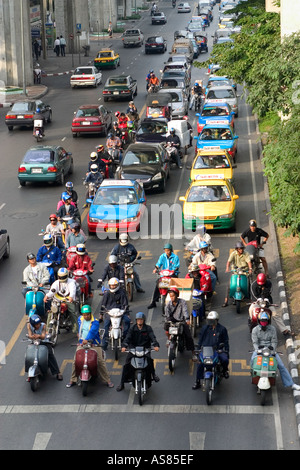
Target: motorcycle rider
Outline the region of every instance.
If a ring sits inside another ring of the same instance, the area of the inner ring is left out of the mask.
[[[204,264],[210,267],[209,272],[211,279],[213,292],[215,288],[217,280],[217,274],[216,261],[213,254],[212,253],[207,250],[209,250],[209,246],[205,241],[201,241],[199,244],[199,250],[193,258],[192,263],[197,265]]]
[[[182,322],[183,328],[183,333],[185,340],[186,348],[188,351],[192,351],[193,356],[195,348],[194,343],[189,326],[190,323],[188,309],[186,302],[184,299],[179,298],[180,293],[177,287],[171,286],[168,291],[170,298],[170,302],[166,303],[165,312],[166,322]],[[169,323],[165,323],[165,330],[168,331],[169,327]]]
[[[68,181],[65,185],[66,189],[66,191],[71,197],[73,204],[74,202],[77,207],[78,198],[78,195],[76,191],[74,190],[74,186],[72,182]]]
[[[247,252],[244,252],[244,247],[243,243],[239,242],[237,242],[235,246],[235,250],[231,253],[227,261],[226,268],[226,273],[230,271],[232,269],[236,267],[239,268],[247,268],[248,266],[250,276],[252,273],[252,267],[250,258]],[[228,305],[228,301],[230,285],[230,280],[226,291],[226,296],[224,300],[223,307],[227,307]]]
[[[27,335],[29,339],[33,340],[40,339],[47,348],[48,350],[48,366],[50,370],[52,375],[56,375],[57,380],[62,381],[63,377],[60,371],[57,361],[55,357],[53,348],[46,338],[47,336],[46,325],[37,314],[33,314],[30,318],[27,324]]]
[[[91,289],[91,280],[90,276],[94,271],[93,264],[91,259],[86,252],[85,244],[84,243],[80,243],[76,245],[76,255],[71,258],[69,264],[69,270],[72,271],[79,269],[88,271],[89,272],[85,275],[88,281],[89,291],[90,298],[92,296]]]
[[[100,309],[100,321],[102,321],[105,310],[110,310],[116,308],[124,310],[124,314],[122,318],[122,322],[124,322],[123,338],[125,337],[130,327],[130,319],[128,311],[128,300],[126,291],[122,288],[121,288],[119,280],[116,278],[111,278],[108,283],[109,290],[105,291],[103,297]],[[109,329],[111,322],[110,316],[107,313],[104,324],[105,333],[103,339],[103,349],[106,350],[108,345],[108,341]]]
[[[174,128],[173,127],[170,129],[170,133],[169,135],[166,139],[166,144],[168,144],[168,143],[172,144],[172,147],[175,148],[176,152],[174,152],[174,158],[179,169],[182,169],[179,150],[180,150],[180,145],[181,145],[179,137],[176,134],[176,132]]]
[[[90,168],[90,172],[87,174],[83,184],[87,186],[86,197],[87,200],[90,196],[89,184],[91,183],[95,186],[95,190],[97,190],[103,181],[103,174],[100,172],[97,164],[93,163]],[[86,202],[83,206],[83,208],[87,207],[88,205]]]
[[[50,214],[49,218],[50,222],[46,227],[45,232],[51,234],[52,237],[56,237],[57,245],[61,250],[65,250],[65,246],[62,240],[62,236],[64,233],[64,228],[62,224],[58,223],[58,219],[56,214],[52,213],[54,214]]]
[[[99,280],[98,278],[98,283],[97,288],[101,287],[102,283],[106,280],[106,277],[108,280],[114,277],[120,280],[123,284],[125,280],[124,267],[120,264],[118,262],[117,256],[113,255],[110,255],[109,257],[107,266],[105,267],[101,278]]]
[[[25,298],[27,291],[29,291],[31,287],[38,287],[36,286],[42,287],[45,285],[49,284],[50,280],[50,275],[48,270],[44,263],[37,263],[36,255],[32,253],[28,253],[27,256],[28,265],[23,271],[23,282],[26,282],[26,286],[22,290],[22,294]]]
[[[111,255],[116,255],[120,260],[123,256],[129,258],[128,262],[133,263],[136,259],[138,254],[136,248],[129,242],[129,238],[127,233],[122,233],[119,237],[119,243],[115,245],[111,252]],[[134,281],[137,292],[142,293],[146,292],[142,288],[138,272],[137,271],[135,265],[133,265],[134,275]]]
[[[273,349],[282,381],[285,387],[292,387],[293,391],[294,390],[300,391],[300,386],[294,383],[292,378],[289,372],[283,363],[279,355],[276,351],[278,342],[276,329],[271,323],[271,317],[267,312],[263,311],[258,314],[258,325],[253,328],[251,335],[254,350],[251,359],[250,364],[252,365],[254,359],[257,355],[257,350],[262,347],[270,347]]]
[[[194,86],[193,86],[191,94],[192,94],[192,100],[191,98],[189,109],[192,109],[193,104],[196,99],[199,100],[198,103],[200,102],[201,104],[201,97],[204,95],[204,91],[200,84],[197,82],[195,82]],[[200,105],[199,106],[200,108]]]
[[[76,281],[73,279],[69,278],[69,270],[63,267],[58,270],[57,275],[57,279],[51,286],[50,290],[43,299],[45,303],[53,298],[56,293],[61,296],[67,298],[68,314],[70,315],[70,319],[72,323],[72,332],[77,334],[77,316],[75,310],[76,292],[77,288]]]
[[[121,351],[124,352],[128,348],[134,348],[139,346],[147,348],[154,347],[155,351],[159,351],[159,344],[151,326],[146,324],[145,320],[145,316],[143,312],[138,312],[136,315],[136,323],[130,328],[126,337],[123,342]],[[132,356],[129,352],[126,358],[126,361],[123,367],[121,379],[120,383],[116,389],[118,392],[123,390],[125,382],[131,379],[130,374],[130,364]],[[149,373],[152,377],[155,382],[158,382],[160,379],[155,373],[153,358],[149,357],[150,361],[149,368]]]
[[[62,199],[63,203],[59,208],[56,213],[58,217],[59,220],[67,216],[73,217],[71,218],[80,220],[80,215],[78,210],[76,206],[72,201],[71,196],[66,192],[65,191],[62,195]]]
[[[42,113],[41,112],[40,108],[36,108],[36,111],[33,117],[33,135],[35,135],[35,133],[36,129],[40,129],[42,136],[45,136],[44,131],[44,127],[45,119]]]
[[[220,345],[223,344],[222,352],[218,353],[219,359],[221,364],[223,368],[223,375],[227,380],[229,377],[228,369],[229,361],[229,340],[227,328],[219,323],[219,314],[215,311],[210,311],[207,316],[207,324],[202,327],[199,334],[198,344],[197,349],[201,350],[201,348],[206,346],[210,346],[217,350],[220,349]],[[201,381],[204,377],[204,364],[201,362],[199,362],[197,368],[196,381],[192,387],[193,390],[199,389],[201,386]]]
[[[106,148],[109,149],[118,149],[120,152],[122,145],[120,138],[113,134],[114,133],[109,133],[108,136],[108,138],[106,142]]]
[[[139,114],[137,109],[133,101],[131,101],[128,103],[128,107],[126,111],[126,114],[129,120],[132,120],[136,122],[137,123],[139,119]]]
[[[154,70],[150,70],[146,77],[146,89],[148,92],[149,85],[149,81],[151,77],[151,76],[154,72]]]
[[[185,278],[189,279],[189,278],[194,280],[194,289],[200,290],[209,294],[212,295],[213,290],[212,289],[211,279],[209,273],[205,270],[200,270],[200,267],[196,264],[190,264],[188,272]]]
[[[159,82],[160,84],[158,77],[154,74],[156,73],[152,72],[148,81],[148,91],[152,86],[154,91],[155,90],[159,87]]]
[[[190,242],[185,246],[185,250],[189,251],[190,250],[198,250],[200,242],[205,241],[209,246],[209,251],[211,251],[212,250],[211,237],[206,231],[205,225],[198,225],[196,228],[197,232],[196,234]]]
[[[66,242],[66,248],[70,248],[71,246],[75,246],[79,244],[79,243],[84,244],[86,240],[85,236],[81,233],[81,225],[77,222],[73,222],[70,226],[71,232],[68,236]]]
[[[38,262],[51,263],[48,268],[50,275],[50,282],[54,282],[57,273],[60,265],[62,261],[62,253],[60,249],[53,244],[53,239],[51,234],[46,234],[43,238],[44,243],[42,247],[40,247],[37,253],[37,257],[36,258]]]
[[[113,166],[112,165],[113,161],[111,156],[105,148],[104,145],[101,144],[96,147],[97,153],[97,159],[95,163],[97,163],[99,168],[99,171],[102,172],[104,177],[105,177],[106,173],[106,165],[107,165],[106,161],[108,161],[108,177],[110,178],[114,178]],[[91,161],[92,161],[92,156],[93,152],[92,151],[91,157]],[[90,164],[91,167],[91,162]]]
[[[81,315],[78,319],[78,345],[76,351],[83,349],[83,345],[87,344],[89,342],[91,343],[93,348],[97,353],[97,369],[98,375],[102,380],[110,388],[114,387],[114,385],[111,381],[106,365],[102,348],[101,347],[101,341],[99,333],[99,322],[94,316],[90,305],[83,305],[81,308]],[[75,385],[76,385],[77,381],[76,371],[75,367],[75,363],[76,353],[72,364],[72,370],[70,382],[65,387],[70,388]]]
[[[173,251],[173,247],[171,243],[166,243],[163,248],[164,249],[164,253],[160,255],[158,260],[153,271],[153,274],[157,273],[157,271],[161,271],[166,269],[174,272],[173,277],[178,277],[180,262],[179,258]],[[148,309],[155,308],[160,296],[158,285],[159,278],[156,283],[151,303],[147,307]]]
[[[85,243],[87,239],[87,237],[84,232],[82,228],[80,223],[72,220],[72,219],[68,221],[67,224],[68,227],[65,234],[65,243],[67,244],[69,236],[71,235],[72,231],[73,224],[79,224],[80,226],[80,228],[79,233],[83,236],[83,240],[84,239],[82,243]],[[76,246],[77,243],[79,243],[79,240],[75,245],[71,245],[70,243],[70,246]]]
[[[263,265],[264,270],[267,277],[269,277],[268,266],[265,256],[263,246],[267,241],[270,235],[262,229],[257,227],[257,222],[252,218],[249,222],[249,228],[244,231],[240,237],[245,247],[250,242],[256,241],[258,245],[258,255]],[[264,240],[262,242],[261,239],[263,236]],[[246,240],[244,240],[247,239],[247,243]]]
[[[270,304],[274,303],[271,295],[272,285],[271,281],[267,279],[266,275],[263,273],[259,273],[255,281],[251,284],[250,288],[252,296],[254,300],[249,309],[249,314],[251,318],[251,310],[255,308],[255,301],[260,298],[261,299],[267,299]],[[275,307],[271,305],[267,307],[271,310],[273,319],[275,325],[278,329],[283,335],[290,335],[294,336],[294,332],[291,332],[290,326],[286,326],[279,312],[275,308]]]

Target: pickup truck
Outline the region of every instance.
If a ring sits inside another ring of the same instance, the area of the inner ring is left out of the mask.
[[[124,32],[122,36],[122,40],[124,48],[126,47],[133,46],[142,46],[144,42],[144,36],[141,30],[139,29],[129,29]]]

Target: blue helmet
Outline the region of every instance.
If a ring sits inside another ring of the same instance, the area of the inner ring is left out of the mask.
[[[66,200],[70,199],[70,196],[67,192],[63,192],[61,196],[61,197],[63,201],[68,201]]]
[[[68,181],[65,185],[65,187],[69,189],[73,189],[73,183],[69,181],[69,183]]]
[[[206,243],[208,242],[202,241],[199,243],[199,247],[200,249],[207,248],[208,248],[209,245]]]
[[[141,319],[145,320],[145,314],[143,312],[139,312],[137,313],[136,314],[136,319]]]
[[[40,108],[36,108],[36,112],[39,113],[41,112]]]
[[[39,315],[35,314],[30,317],[29,321],[31,325],[31,326],[35,326],[39,324],[40,322],[41,324],[41,319]]]

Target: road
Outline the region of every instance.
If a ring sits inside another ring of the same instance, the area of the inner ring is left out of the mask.
[[[6,359],[0,370],[0,413],[1,417],[0,438],[0,449],[13,450],[45,449],[50,450],[100,449],[136,451],[145,449],[161,451],[231,450],[276,449],[299,450],[292,392],[283,388],[280,377],[267,405],[262,408],[250,379],[249,366],[251,344],[247,321],[247,306],[237,315],[232,305],[221,309],[229,276],[224,272],[228,254],[251,218],[256,218],[259,226],[268,231],[269,225],[264,179],[258,152],[255,120],[243,98],[240,98],[240,110],[236,125],[236,131],[239,137],[235,188],[239,196],[236,233],[212,234],[214,248],[219,249],[218,268],[220,281],[211,306],[220,313],[220,322],[227,327],[230,339],[230,378],[222,382],[215,392],[212,406],[206,406],[204,392],[192,390],[196,368],[187,351],[178,358],[174,375],[169,374],[161,313],[159,307],[148,311],[146,307],[150,302],[155,280],[152,270],[165,242],[170,240],[181,261],[181,276],[186,274],[183,246],[185,239],[176,239],[154,226],[147,239],[138,239],[133,241],[142,258],[139,272],[146,294],[137,294],[131,306],[133,319],[137,311],[147,312],[147,322],[152,325],[161,346],[160,351],[154,355],[157,373],[162,380],[150,388],[143,406],[139,406],[132,390],[126,385],[125,390],[119,393],[98,383],[91,387],[88,397],[84,398],[78,388],[67,389],[74,351],[72,334],[61,334],[54,352],[64,375],[64,382],[58,382],[49,376],[36,394],[32,393],[24,375],[25,329],[24,305],[21,289],[22,272],[26,265],[26,252],[36,252],[41,244],[40,229],[47,225],[49,214],[54,211],[62,189],[57,186],[28,185],[24,188],[18,187],[17,168],[24,153],[33,143],[31,131],[18,129],[9,134],[4,123],[5,110],[0,109],[0,135],[1,147],[0,226],[8,230],[11,238],[11,257],[0,264],[0,339],[6,346]],[[100,89],[71,90],[68,75],[43,79],[50,90],[44,99],[54,110],[52,124],[46,127],[46,142],[51,145],[61,143],[73,153],[75,170],[72,180],[83,205],[85,189],[82,184],[90,154],[105,139],[91,136],[72,139],[70,128],[73,113],[80,104],[102,101]],[[121,65],[118,72],[131,73],[138,81],[138,94],[135,100],[136,107],[143,112],[145,101],[145,76],[152,67],[158,73],[168,55],[144,55],[144,48],[123,50],[120,40],[114,40],[113,46],[121,53]],[[172,44],[174,31],[185,27],[191,14],[178,15],[168,2],[162,2],[159,8],[167,14],[168,24],[161,26],[151,26],[148,12],[138,23],[146,36],[162,33],[167,38],[169,51]],[[149,210],[157,204],[178,204],[179,195],[184,195],[188,185],[189,170],[173,169],[165,194],[147,194]],[[95,262],[94,286],[104,267],[104,260],[114,245],[115,240],[100,240],[96,237],[90,237],[86,245]],[[114,361],[111,351],[107,351],[107,364],[113,381],[117,386],[125,358]],[[272,278],[276,279],[275,262],[278,255],[276,241],[272,238],[265,248]],[[210,52],[212,45],[211,35],[217,26],[217,6],[214,6],[214,23],[207,29]],[[127,103],[109,102],[108,106],[113,112],[126,109]],[[205,69],[192,69],[192,83],[197,77],[206,80]],[[195,151],[190,148],[184,162],[191,163]],[[190,112],[189,120],[196,130],[196,113]],[[83,212],[83,227],[87,233],[86,212]],[[93,304],[96,308],[100,298],[96,291]],[[275,289],[273,301],[278,302],[278,294]],[[104,70],[103,80],[112,73]],[[207,54],[203,54],[198,60],[207,60]],[[91,49],[95,52],[98,45],[94,42]],[[282,339],[280,351],[285,351]],[[237,93],[242,94],[240,86]]]

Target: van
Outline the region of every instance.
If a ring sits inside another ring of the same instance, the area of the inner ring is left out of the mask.
[[[172,48],[171,53],[182,54],[186,54],[187,58],[191,63],[193,61],[194,51],[193,45],[190,39],[185,39],[182,38],[175,40],[172,46]]]

